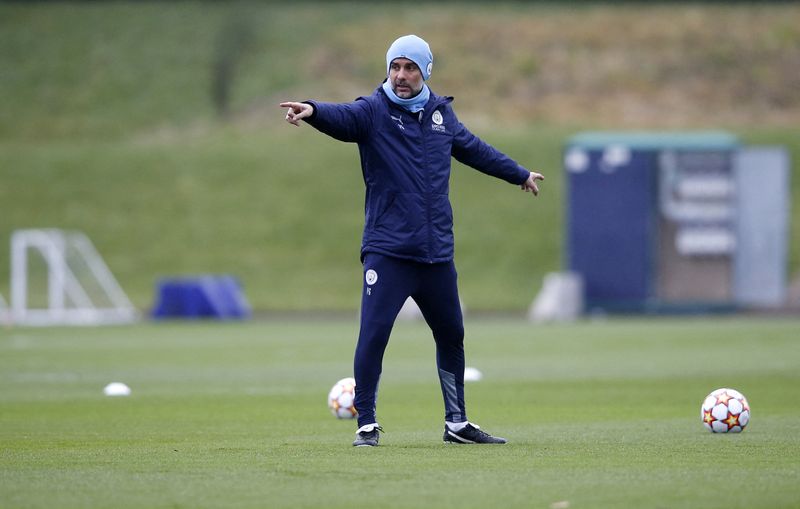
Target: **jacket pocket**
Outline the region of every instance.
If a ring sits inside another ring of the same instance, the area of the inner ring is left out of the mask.
[[[437,235],[452,235],[453,219],[453,211],[447,195],[443,194],[434,194],[432,200],[432,212],[431,223]]]
[[[431,217],[433,240],[432,252],[434,256],[441,257],[451,256],[454,248],[453,227],[453,212],[447,194],[437,194],[433,196],[432,217]]]
[[[393,193],[386,197],[386,206],[383,211],[376,219],[375,228],[382,231],[390,231],[402,234],[412,234],[420,229],[425,220],[425,216],[424,201],[420,195],[413,193]]]
[[[385,193],[380,195],[376,201],[375,206],[373,211],[369,211],[368,225],[373,226],[379,225],[381,221],[394,203],[396,194],[392,193]]]

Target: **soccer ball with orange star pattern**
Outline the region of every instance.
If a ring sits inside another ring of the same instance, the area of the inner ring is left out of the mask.
[[[701,418],[704,425],[709,431],[716,433],[739,433],[746,427],[750,419],[750,408],[747,399],[738,391],[728,388],[720,388],[710,393],[703,402],[701,408]]]
[[[349,377],[339,380],[331,389],[328,396],[328,408],[334,416],[340,419],[351,419],[357,417],[357,412],[354,406],[355,386],[356,384],[354,378]]]

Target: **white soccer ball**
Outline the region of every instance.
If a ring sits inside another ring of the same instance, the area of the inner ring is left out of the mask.
[[[131,390],[126,384],[119,382],[112,382],[104,387],[104,394],[107,396],[117,397],[118,396],[128,396],[131,394]]]
[[[349,377],[340,380],[332,387],[328,395],[328,406],[332,414],[339,419],[351,419],[357,417],[357,412],[354,406],[355,387],[356,385],[354,378]]]
[[[746,427],[750,419],[750,408],[747,399],[738,391],[728,388],[721,388],[712,392],[706,397],[701,406],[701,418],[704,425],[709,431],[716,433],[739,433]]]

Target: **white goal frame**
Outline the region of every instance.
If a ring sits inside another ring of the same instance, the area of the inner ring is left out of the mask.
[[[94,325],[128,323],[138,320],[138,313],[87,236],[80,232],[55,229],[27,229],[14,231],[11,238],[11,280],[10,321],[15,324],[37,326],[62,325]],[[33,308],[28,305],[29,289],[29,260],[28,256],[30,249],[38,252],[45,262],[47,273],[47,308]],[[86,283],[99,290],[99,295],[90,296],[86,289]],[[88,269],[77,273],[74,264],[76,260]]]
[[[0,324],[5,325],[9,325],[11,321],[11,314],[7,304],[1,293],[0,295]]]

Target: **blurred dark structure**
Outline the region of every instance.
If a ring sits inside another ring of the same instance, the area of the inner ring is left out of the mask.
[[[251,21],[243,15],[236,15],[222,27],[217,37],[211,76],[211,96],[218,116],[222,118],[229,117],[231,98],[233,85],[237,70],[248,49],[254,44],[255,30]]]
[[[568,181],[567,240],[566,252],[568,269],[581,275],[584,281],[586,310],[633,312],[700,311],[779,307],[785,305],[789,206],[789,157],[781,147],[742,147],[736,137],[723,132],[663,133],[581,133],[568,140],[564,158]]]

